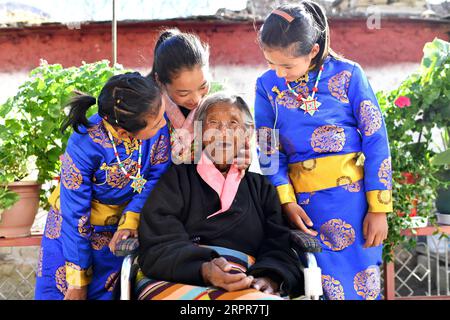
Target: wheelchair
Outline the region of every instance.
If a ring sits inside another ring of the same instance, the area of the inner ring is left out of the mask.
[[[291,248],[298,258],[299,267],[302,271],[304,275],[304,295],[292,299],[297,300],[323,300],[323,294],[321,276],[321,270],[318,266],[314,253],[321,252],[322,249],[319,242],[316,238],[305,233],[299,230],[290,230],[290,236],[292,245]],[[120,241],[117,245],[115,254],[120,257],[124,257],[120,274],[119,283],[115,289],[115,298],[122,300],[130,300],[134,298],[134,282],[139,267],[137,261],[137,255],[139,243],[137,238],[130,238],[125,240]]]

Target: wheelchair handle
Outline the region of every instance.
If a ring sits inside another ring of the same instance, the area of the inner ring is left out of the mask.
[[[125,257],[123,256],[133,255],[137,253],[139,247],[139,243],[138,238],[129,238],[124,240],[120,240],[116,245],[115,255],[119,257]]]
[[[316,237],[310,235],[300,230],[290,230],[290,239],[294,248],[300,252],[311,253],[317,253],[322,251],[322,248],[319,241]]]

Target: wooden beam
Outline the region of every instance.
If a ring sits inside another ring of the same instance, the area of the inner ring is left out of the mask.
[[[411,236],[424,236],[433,235],[434,232],[444,233],[450,235],[450,225],[438,225],[437,228],[433,226],[421,227],[423,228],[406,229],[402,231],[402,235]],[[414,234],[412,230],[416,230]]]
[[[395,275],[394,262],[389,262],[384,264],[384,296],[385,300],[394,300],[395,298]]]
[[[0,238],[0,247],[11,247],[32,246],[40,246],[42,238],[42,235],[32,235],[27,237],[13,238]]]

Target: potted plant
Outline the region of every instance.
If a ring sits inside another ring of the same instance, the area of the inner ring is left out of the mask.
[[[11,126],[4,124],[0,129],[0,237],[19,237],[28,236],[39,206],[39,198],[40,184],[36,181],[23,181],[30,172],[21,147],[17,145],[17,136],[10,133]]]
[[[30,73],[30,79],[20,86],[17,94],[0,108],[4,110],[0,115],[12,115],[21,131],[21,140],[26,149],[27,157],[35,157],[35,163],[38,174],[38,181],[43,183],[51,181],[59,172],[59,157],[64,152],[70,132],[68,130],[63,136],[60,131],[60,125],[66,114],[62,107],[72,95],[74,90],[80,91],[96,97],[107,80],[113,75],[126,72],[119,64],[112,68],[106,59],[98,62],[89,64],[84,63],[79,67],[64,68],[59,64],[50,65],[41,60],[41,65]],[[46,190],[42,190],[41,199],[46,205]],[[91,108],[88,115],[95,113],[97,108]]]
[[[411,223],[415,215],[432,223],[436,223],[435,210],[435,201],[438,190],[449,185],[439,174],[442,169],[431,161],[437,152],[434,145],[436,133],[449,127],[450,123],[450,43],[436,38],[434,41],[426,44],[424,48],[424,55],[419,70],[403,81],[399,87],[389,92],[378,92],[377,96],[384,115],[390,142],[393,174],[393,186],[394,214],[388,216],[389,234],[384,247],[384,257],[385,261],[391,261],[393,249],[397,244],[406,240],[401,234],[401,230],[417,226]],[[410,244],[414,246],[414,238],[410,238]]]
[[[47,200],[52,187],[51,180],[58,175],[60,168],[59,156],[64,153],[70,132],[69,131],[62,135],[60,131],[60,125],[66,114],[62,107],[71,96],[75,90],[87,93],[93,96],[97,96],[106,81],[113,75],[126,72],[119,64],[112,68],[107,60],[94,63],[88,64],[84,63],[79,67],[64,68],[59,64],[50,65],[42,60],[39,67],[30,72],[30,77],[20,86],[16,95],[8,99],[0,108],[0,178],[0,211],[10,207],[15,202],[20,212],[13,213],[13,215],[22,215],[24,211],[35,210],[35,206],[24,206],[21,201],[29,196],[15,196],[14,193],[16,189],[15,183],[31,173],[27,168],[34,167],[36,179],[35,185],[43,185],[40,189],[40,199],[42,208],[48,208]],[[97,108],[92,108],[88,115],[95,113]],[[3,213],[3,224],[5,221],[5,211]],[[10,208],[6,214],[10,215]]]

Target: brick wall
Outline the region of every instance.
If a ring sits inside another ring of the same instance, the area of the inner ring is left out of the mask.
[[[30,70],[38,65],[41,57],[51,63],[60,63],[65,66],[80,65],[82,61],[91,62],[103,59],[111,59],[111,27],[109,23],[93,23],[84,25],[79,29],[70,29],[63,25],[47,25],[17,29],[0,29],[0,72],[10,72],[22,70]],[[414,20],[399,18],[381,19],[381,28],[372,30],[367,28],[366,19],[356,18],[348,19],[330,18],[332,47],[346,57],[357,61],[365,67],[408,62],[420,62],[423,45],[437,37],[449,41],[450,24],[444,21],[422,20]],[[263,65],[264,60],[256,42],[256,33],[253,22],[179,21],[145,22],[120,22],[118,29],[118,62],[129,68],[145,69],[150,67],[154,43],[160,29],[165,27],[178,27],[182,30],[195,32],[205,41],[209,42],[211,49],[211,64],[216,65]]]

